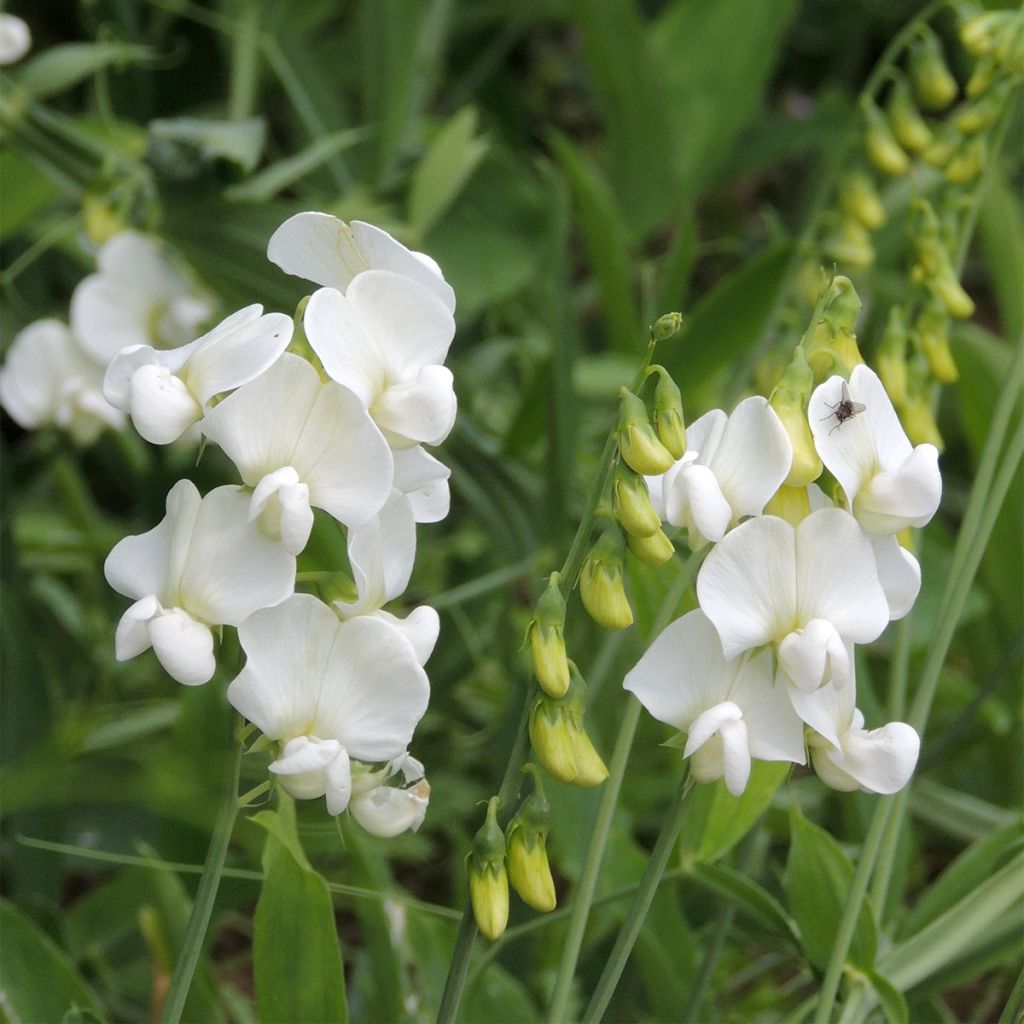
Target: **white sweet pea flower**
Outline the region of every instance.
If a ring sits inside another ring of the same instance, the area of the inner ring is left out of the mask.
[[[228,687],[228,701],[270,739],[281,743],[281,755],[269,766],[287,792],[299,799],[311,799],[326,795],[328,811],[334,816],[345,810],[354,791],[352,760],[381,764],[403,756],[428,702],[429,683],[408,642],[390,625],[367,615],[344,623],[325,605],[312,596],[299,594],[277,606],[256,612],[239,627],[239,640],[248,658],[245,667]]]
[[[416,523],[432,523],[441,521],[446,518],[450,509],[450,491],[448,482],[451,470],[434,457],[428,454],[422,446],[394,451],[394,488],[405,495],[410,504]]]
[[[382,609],[384,605],[404,593],[410,578],[416,553],[416,534],[412,506],[406,497],[398,491],[394,490],[378,516],[364,529],[350,531],[348,538],[348,553],[357,593],[355,602],[334,601],[333,607],[342,620],[371,615],[383,620],[401,632],[412,646],[421,666],[429,659],[439,635],[440,624],[437,612],[429,606],[419,606],[402,619]]]
[[[760,516],[732,530],[709,554],[698,575],[697,590],[700,606],[717,629],[726,658],[766,644],[774,644],[781,677],[807,693],[832,680],[840,688],[851,683],[852,667],[846,642],[866,643],[876,639],[889,621],[889,606],[879,580],[872,545],[855,520],[844,510],[831,508],[813,512],[795,527],[775,516]]]
[[[209,332],[187,345],[167,351],[159,351],[147,345],[130,346],[117,354],[110,363],[104,381],[104,394],[111,405],[129,414],[140,435],[154,444],[167,444],[177,439],[190,427],[202,419],[207,405],[215,395],[231,390],[251,381],[270,367],[289,345],[293,329],[292,318],[280,313],[263,314],[262,305],[254,304],[232,314]]]
[[[394,472],[391,449],[359,399],[334,381],[322,382],[315,369],[301,357],[286,352],[265,373],[244,385],[209,411],[201,424],[203,433],[218,444],[235,464],[245,483],[254,489],[250,507],[250,520],[258,517],[271,534],[280,536],[287,550],[296,555],[305,547],[313,522],[312,506],[321,508],[351,529],[363,529],[376,516],[391,492]]]
[[[304,315],[305,333],[329,376],[358,395],[394,449],[404,449],[443,442],[455,422],[456,406],[452,374],[443,364],[456,329],[453,317],[437,297],[417,282],[390,271],[373,270],[357,275],[344,294],[333,288],[322,288],[311,296]]]
[[[136,600],[122,617],[114,637],[117,661],[129,660],[152,646],[160,663],[180,684],[197,685],[209,681],[216,667],[211,626],[238,625],[256,610],[280,603],[294,591],[295,559],[247,521],[249,498],[236,487],[217,487],[202,499],[192,482],[182,479],[168,492],[165,517],[158,526],[144,534],[122,539],[111,551],[103,567],[107,581],[118,592]]]
[[[289,218],[273,234],[268,245],[267,258],[287,273],[326,287],[336,288],[344,293],[354,278],[364,271],[378,269],[393,271],[417,282],[433,292],[449,312],[454,313],[455,295],[436,262],[425,254],[409,250],[385,231],[362,221],[344,222],[328,213],[304,212]]]
[[[424,776],[423,764],[406,753],[379,770],[367,772],[354,776],[349,810],[355,819],[367,832],[382,838],[391,838],[405,831],[416,831],[423,822],[429,801],[430,787]],[[401,787],[387,785],[388,781],[400,772],[406,785]]]
[[[862,790],[877,794],[893,794],[904,787],[916,766],[920,745],[919,736],[911,726],[902,722],[892,722],[878,729],[865,731],[863,714],[855,707],[855,686],[837,688],[829,683],[811,694],[792,691],[791,696],[796,711],[811,728],[808,741],[812,763],[819,777],[829,786],[840,791]]]
[[[690,547],[696,551],[711,541],[718,541],[744,516],[758,515],[788,475],[792,459],[792,447],[784,425],[764,397],[757,396],[742,400],[728,418],[722,410],[712,410],[686,428],[687,452],[662,476],[647,479],[655,509],[669,523],[687,529]]]
[[[139,345],[162,349],[176,348],[194,338],[199,327],[214,311],[214,301],[169,260],[157,240],[133,231],[124,231],[109,239],[97,253],[98,272],[83,279],[75,289],[71,302],[71,327],[88,354],[105,365],[124,347]]]
[[[803,728],[784,687],[773,684],[772,652],[765,649],[749,655],[725,659],[715,627],[699,609],[669,624],[625,678],[623,686],[634,694],[654,717],[688,734],[683,757],[693,757],[692,770],[698,781],[709,782],[723,777],[729,792],[738,797],[744,790],[750,775],[751,759],[805,763]]]
[[[844,380],[837,375],[822,383],[812,394],[808,409],[809,422],[817,450],[824,464],[843,488],[852,513],[865,530],[874,535],[891,535],[907,528],[924,526],[935,514],[941,495],[941,478],[937,464],[938,452],[934,445],[924,443],[912,448],[879,377],[865,365],[855,367],[847,385],[849,400],[863,406],[863,410],[840,421],[836,418],[836,410],[844,399]]]
[[[91,444],[107,426],[118,430],[124,423],[123,415],[108,403],[102,393],[103,370],[81,350],[69,329],[60,321],[49,319],[30,324],[16,335],[7,354],[5,365],[0,370],[0,403],[21,427],[32,431],[50,423],[68,431],[78,444]]]
[[[24,20],[14,15],[0,12],[0,66],[5,66],[16,62],[23,58],[30,50],[32,41],[29,27]]]

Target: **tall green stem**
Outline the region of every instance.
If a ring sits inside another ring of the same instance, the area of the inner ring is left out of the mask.
[[[238,809],[238,785],[242,753],[241,743],[233,742],[234,748],[226,764],[221,800],[193,907],[161,1017],[162,1024],[179,1024],[200,956],[212,913]]]

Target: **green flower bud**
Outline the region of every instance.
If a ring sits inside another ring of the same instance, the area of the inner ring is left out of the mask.
[[[947,273],[943,273],[931,281],[930,286],[935,294],[943,301],[952,316],[957,319],[967,319],[974,313],[975,305],[973,301],[963,288],[950,267]]]
[[[887,112],[890,126],[897,141],[909,151],[918,152],[923,150],[932,142],[933,134],[916,107],[906,80],[901,77],[894,81],[887,105]]]
[[[497,822],[497,812],[499,798],[495,796],[489,801],[485,823],[476,834],[469,858],[469,878],[471,902],[477,925],[483,935],[493,941],[503,933],[507,925],[509,906],[508,878],[505,866],[506,843],[504,834]]]
[[[647,486],[643,478],[620,463],[616,467],[612,485],[612,501],[615,517],[629,535],[639,537],[648,537],[660,531],[662,521],[651,503]]]
[[[906,355],[908,332],[902,309],[895,305],[890,311],[887,325],[878,346],[875,360],[879,376],[891,400],[897,406],[905,402],[907,393],[907,368]]]
[[[796,346],[792,360],[769,397],[769,403],[787,431],[793,451],[793,461],[784,485],[790,488],[804,488],[819,477],[823,467],[814,445],[807,416],[807,406],[814,383],[814,374],[808,362],[802,347]]]
[[[986,95],[978,99],[961,104],[952,114],[950,120],[955,129],[967,135],[974,134],[990,126],[1000,116],[1006,97],[1008,83],[1004,83],[1001,87],[992,90]]]
[[[88,192],[83,196],[82,209],[84,230],[90,241],[99,246],[115,235],[125,230],[126,226],[123,216],[108,203],[106,198],[93,192]]]
[[[620,407],[618,425],[618,444],[623,460],[640,475],[659,475],[667,471],[675,461],[671,453],[657,437],[648,417],[646,408],[642,400],[626,388],[620,390]]]
[[[790,486],[783,484],[767,503],[764,509],[764,514],[777,516],[785,520],[795,527],[811,513],[807,486]]]
[[[1008,27],[1007,22],[1012,21],[1013,13],[1006,11],[991,11],[983,13],[979,13],[963,21],[960,27],[960,38],[965,48],[972,56],[981,57],[991,53],[995,48],[996,40]]]
[[[670,560],[675,552],[673,544],[661,529],[652,535],[645,537],[631,535],[626,539],[630,550],[644,563],[653,566],[659,566]]]
[[[840,183],[839,190],[840,205],[844,212],[871,231],[879,229],[887,221],[883,204],[869,176],[862,172],[855,172],[844,177]]]
[[[550,814],[550,808],[543,790],[539,772],[535,765],[527,764],[523,770],[530,773],[533,780],[533,792],[522,804],[507,828],[507,857],[509,881],[525,903],[541,912],[550,912],[557,905],[555,890],[546,851],[546,843]]]
[[[933,31],[925,26],[921,26],[918,38],[911,44],[910,59],[910,72],[916,94],[922,105],[928,110],[938,111],[946,108],[958,94],[959,88],[955,79],[947,67],[939,40]]]
[[[952,158],[962,141],[962,135],[949,125],[943,127],[926,149],[923,154],[924,161],[930,166],[937,169],[943,169]]]
[[[547,586],[537,603],[533,620],[528,628],[533,671],[539,683],[546,693],[555,698],[561,698],[568,689],[570,678],[564,638],[565,602],[559,583],[559,573],[552,573]]]
[[[848,377],[854,367],[864,362],[858,346],[854,329],[863,304],[849,278],[840,275],[833,278],[823,305],[821,316],[812,326],[803,343],[808,363],[813,371],[815,380],[820,382],[835,373]]]
[[[533,707],[529,724],[529,733],[533,749],[543,767],[554,777],[569,784],[584,787],[596,786],[607,778],[607,769],[582,725],[585,705],[585,684],[575,671],[570,690],[564,699],[557,702],[541,698]]]
[[[671,312],[661,316],[651,327],[651,338],[655,343],[665,341],[671,338],[680,330],[683,320],[681,313],[677,312]]]
[[[686,449],[684,417],[680,390],[666,369],[655,364],[648,369],[648,374],[657,373],[659,378],[654,392],[654,424],[660,441],[676,460],[681,459]]]
[[[983,137],[977,136],[968,141],[957,150],[947,164],[945,170],[945,177],[951,184],[965,184],[977,178],[981,172],[985,164],[987,153],[986,143]]]
[[[967,97],[974,98],[983,95],[992,85],[998,77],[999,67],[998,61],[991,55],[985,55],[979,59],[973,70],[966,87]]]
[[[949,346],[949,315],[944,305],[933,301],[920,314],[915,324],[921,347],[935,378],[942,383],[954,383],[958,378],[959,374]]]
[[[866,99],[861,106],[865,120],[865,142],[867,154],[872,163],[881,171],[892,176],[901,176],[908,171],[910,164],[909,158],[894,136],[884,115],[872,101]]]
[[[609,527],[601,537],[586,558],[580,574],[580,593],[585,609],[598,624],[610,629],[621,629],[633,624],[633,615],[625,593],[623,577],[623,541],[620,531],[615,527]]]
[[[938,218],[930,203],[924,199],[917,199],[911,207],[911,235],[918,261],[912,272],[913,279],[925,285],[942,300],[953,317],[964,320],[974,312],[974,303],[960,285],[941,235]]]
[[[908,438],[913,445],[928,443],[933,444],[941,453],[944,448],[944,442],[931,409],[931,399],[920,393],[909,396],[907,401],[899,410],[899,417]]]

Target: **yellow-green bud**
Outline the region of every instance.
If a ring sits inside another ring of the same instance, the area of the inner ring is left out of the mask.
[[[797,285],[800,295],[808,307],[814,308],[824,285],[823,270],[820,259],[812,257],[804,261],[800,266],[797,277]]]
[[[651,337],[654,342],[661,342],[670,339],[679,331],[683,321],[682,313],[672,312],[661,316],[651,327]]]
[[[543,767],[554,777],[569,784],[585,787],[597,786],[607,778],[607,769],[582,725],[585,703],[585,684],[575,671],[569,693],[559,702],[541,698],[533,707],[529,723],[529,734],[533,749]]]
[[[616,466],[612,486],[612,501],[615,517],[630,536],[648,537],[660,531],[662,521],[651,503],[647,486],[643,478],[621,463]]]
[[[996,120],[1002,111],[1009,83],[1004,83],[1002,87],[994,89],[983,97],[962,104],[951,114],[951,124],[959,131],[968,135],[984,130]]]
[[[568,689],[570,677],[564,638],[565,602],[559,583],[559,573],[552,573],[547,586],[537,603],[533,620],[529,627],[532,667],[537,680],[546,693],[555,698],[561,698]]]
[[[795,527],[811,513],[807,486],[788,486],[784,484],[769,500],[764,509],[764,515],[772,515],[782,518]]]
[[[875,252],[869,232],[860,219],[849,215],[840,219],[838,226],[824,241],[823,246],[826,253],[839,264],[848,267],[858,269],[870,266],[875,261]]]
[[[884,115],[872,101],[866,100],[862,105],[865,122],[865,143],[868,156],[873,164],[880,170],[892,176],[900,176],[906,173],[910,165],[909,157],[897,141]]]
[[[580,574],[580,593],[585,609],[598,624],[610,629],[621,629],[633,624],[633,615],[624,589],[623,572],[623,541],[620,531],[615,527],[609,527],[601,537],[586,558]]]
[[[124,231],[126,226],[123,217],[113,209],[106,199],[92,192],[87,192],[82,201],[83,224],[87,236],[95,245],[101,245],[118,233]]]
[[[947,273],[943,273],[929,282],[933,291],[944,303],[952,316],[957,319],[968,319],[973,313],[976,305],[960,284],[952,270],[950,268]]]
[[[912,395],[899,410],[900,420],[909,439],[914,446],[924,443],[931,443],[941,452],[944,448],[944,442],[931,409],[931,402],[924,394]]]
[[[940,169],[944,168],[952,158],[962,142],[962,135],[949,125],[943,127],[923,153],[923,157],[926,163],[933,168]]]
[[[953,155],[945,167],[945,177],[951,184],[965,184],[977,178],[985,165],[987,150],[985,139],[980,136],[975,136],[961,146]]]
[[[508,877],[505,866],[506,843],[504,834],[497,822],[498,797],[492,797],[489,802],[485,823],[477,833],[469,857],[469,879],[471,903],[478,928],[485,937],[493,941],[503,933],[507,925],[509,909]]]
[[[671,467],[675,460],[671,453],[657,437],[648,417],[646,408],[642,400],[626,388],[620,390],[620,405],[618,425],[618,444],[623,460],[640,475],[661,475]]]
[[[886,220],[885,210],[878,193],[868,175],[862,172],[855,172],[844,177],[839,186],[840,205],[845,213],[854,218],[867,229],[874,231],[883,226]]]
[[[821,381],[836,372],[848,377],[854,367],[864,362],[859,349],[854,331],[862,306],[861,302],[851,281],[847,277],[839,275],[832,279],[819,321],[813,324],[804,341],[805,355],[817,381]]]
[[[802,347],[796,346],[792,360],[769,397],[769,404],[778,416],[786,430],[793,450],[793,459],[789,473],[783,485],[790,488],[804,488],[819,477],[823,467],[814,445],[807,417],[807,405],[814,383],[814,374],[808,362]]]
[[[1012,21],[1013,13],[1006,11],[990,11],[977,14],[963,21],[960,27],[960,38],[965,48],[972,56],[981,57],[992,52],[995,47],[996,40],[1008,27],[1007,22]]]
[[[919,37],[912,44],[910,54],[910,71],[916,94],[922,105],[928,110],[938,111],[946,108],[958,94],[959,88],[957,83],[946,64],[939,39],[932,31],[923,25],[919,30]]]
[[[530,773],[533,780],[533,792],[522,804],[507,828],[507,858],[509,882],[524,901],[539,912],[549,912],[556,907],[555,889],[546,852],[546,843],[550,814],[549,804],[543,790],[539,771],[534,764],[527,764],[523,770]]]
[[[938,218],[930,203],[924,199],[918,199],[911,206],[911,234],[918,260],[912,272],[913,279],[925,285],[942,300],[953,317],[960,319],[968,318],[974,311],[974,303],[960,285],[952,266],[949,254],[941,237]]]
[[[890,311],[886,327],[878,346],[875,360],[879,376],[892,402],[897,406],[905,402],[907,393],[907,372],[906,353],[908,333],[902,309],[895,305]]]
[[[895,80],[887,103],[887,112],[890,124],[897,141],[909,151],[918,152],[924,150],[933,140],[932,132],[916,107],[905,79],[901,77]]]
[[[659,566],[667,562],[673,557],[675,550],[672,543],[660,528],[655,534],[645,537],[631,535],[626,539],[630,549],[641,561],[652,566]]]
[[[686,448],[684,417],[680,390],[666,369],[658,365],[649,367],[648,374],[657,373],[659,378],[655,388],[654,399],[654,425],[660,441],[676,460],[683,458]]]
[[[572,784],[582,787],[594,787],[604,782],[608,776],[608,769],[593,744],[587,732],[582,727],[574,734],[575,744],[575,758],[578,772]]]
[[[933,301],[920,314],[915,324],[922,350],[935,378],[942,383],[954,383],[958,378],[959,374],[949,346],[949,315],[944,305]]]
[[[985,55],[979,59],[973,70],[966,87],[967,96],[971,98],[979,97],[987,91],[997,79],[1000,65],[993,55]]]

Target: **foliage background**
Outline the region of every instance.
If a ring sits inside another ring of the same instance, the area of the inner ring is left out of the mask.
[[[393,0],[350,2],[96,0],[10,6],[32,24],[35,53],[60,43],[94,41],[16,110],[17,90],[5,88],[2,176],[3,339],[39,316],[65,316],[71,290],[93,265],[88,234],[110,217],[153,229],[181,252],[229,310],[254,301],[290,312],[306,288],[265,261],[267,237],[292,212],[314,208],[377,223],[437,258],[458,295],[458,332],[452,355],[461,416],[442,456],[452,467],[453,510],[446,523],[424,528],[409,603],[430,602],[442,612],[442,638],[429,666],[434,696],[412,751],[428,765],[431,813],[420,833],[384,843],[345,830],[345,849],[319,804],[298,807],[301,839],[329,881],[396,892],[461,911],[465,888],[463,857],[504,764],[529,668],[520,645],[541,579],[562,560],[621,385],[635,367],[650,319],[672,308],[688,313],[688,327],[662,356],[682,387],[688,418],[741,397],[774,351],[787,351],[805,326],[785,315],[799,261],[797,243],[849,158],[857,94],[882,47],[921,6],[908,2],[535,0]],[[124,602],[103,583],[102,560],[116,540],[158,521],[168,487],[187,474],[204,490],[233,477],[220,455],[150,448],[126,433],[79,452],[57,434],[27,435],[3,419],[3,863],[5,986],[19,973],[36,1008],[15,1018],[45,1020],[67,995],[110,1020],[146,1019],[159,1004],[187,920],[192,874],[100,861],[89,850],[195,866],[204,858],[230,725],[223,691],[238,662],[230,651],[215,681],[197,690],[174,687],[150,656],[117,666],[111,636]],[[968,845],[996,833],[1018,838],[1021,806],[1022,486],[1018,477],[993,535],[944,672],[922,751],[887,907],[877,909],[892,937],[910,934],[978,886],[1006,850],[935,895],[929,886]],[[943,508],[922,539],[923,592],[913,618],[911,682],[930,642],[953,543],[997,391],[1024,320],[1019,148],[1008,145],[989,181],[964,279],[980,311],[954,338],[962,382],[944,393],[938,419],[945,439]],[[814,990],[814,976],[798,946],[690,877],[665,883],[610,1011],[611,1019],[678,1020],[725,913],[732,923],[704,992],[701,1019],[783,1019]],[[456,920],[397,904],[335,896],[354,1020],[431,1019],[440,997]],[[756,828],[721,857],[782,901],[792,804],[857,854],[874,798],[834,794],[800,771],[770,801]],[[1007,922],[910,988],[911,1019],[995,1019],[1011,987],[1022,948],[1019,901]],[[678,776],[678,753],[661,747],[665,730],[645,719],[633,749],[599,893],[636,883]],[[556,920],[501,945],[491,967],[470,976],[464,1020],[543,1020],[565,926]],[[253,1019],[249,945],[258,880],[225,877],[209,950],[185,1015],[191,1020]],[[637,629],[611,636],[571,610],[570,651],[581,651],[594,702],[587,726],[607,757],[622,709],[621,677],[637,657],[666,586],[658,575],[636,572]],[[555,816],[549,847],[561,895],[573,891],[599,794],[548,783]],[[881,327],[871,315],[906,288],[899,228],[880,238],[878,267],[857,284],[868,301],[860,331],[869,351]],[[577,984],[584,999],[609,951],[624,904],[609,901],[594,911]],[[867,718],[882,721],[892,628],[858,665]],[[229,863],[258,871],[262,830],[241,820]],[[311,566],[345,561],[338,535],[321,522],[305,558]],[[39,850],[25,836],[73,845],[78,853]],[[698,822],[691,823],[683,848],[699,848]],[[534,918],[519,905],[512,926]]]

